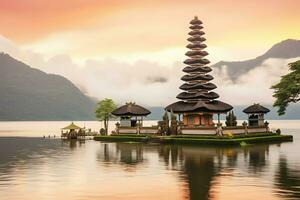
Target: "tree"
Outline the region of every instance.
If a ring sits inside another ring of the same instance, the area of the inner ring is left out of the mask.
[[[108,127],[109,119],[113,118],[112,111],[116,109],[117,106],[116,105],[113,101],[112,99],[107,99],[102,100],[97,103],[96,112],[95,110],[96,117],[99,121],[103,121],[104,123],[105,134],[107,135],[108,133]]]
[[[237,125],[236,116],[235,116],[233,111],[230,111],[228,115],[226,117],[226,121],[225,122],[226,126],[236,126]]]
[[[290,73],[286,74],[287,75],[282,76],[280,82],[272,86],[273,87],[270,88],[275,90],[273,95],[276,99],[276,100],[273,105],[275,107],[279,107],[278,111],[277,111],[279,115],[284,115],[289,104],[290,103],[295,103],[299,101],[300,99],[300,60],[289,64]]]

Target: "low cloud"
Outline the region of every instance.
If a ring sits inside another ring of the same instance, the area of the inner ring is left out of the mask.
[[[21,49],[5,38],[0,37],[0,51],[6,52],[17,59],[26,63],[31,66],[42,70],[48,73],[59,74],[69,79],[80,89],[86,94],[99,99],[106,98],[113,98],[117,103],[122,104],[127,101],[133,101],[146,106],[165,106],[176,101],[176,95],[181,91],[177,88],[183,83],[180,79],[183,74],[182,69],[185,66],[179,62],[169,66],[164,65],[160,63],[143,60],[138,61],[132,64],[111,59],[97,60],[87,60],[81,65],[74,63],[72,59],[67,55],[59,55],[46,59],[43,55]],[[271,104],[273,101],[271,86],[280,80],[280,77],[288,72],[287,64],[298,59],[271,59],[267,60],[252,70],[240,76],[234,83],[228,75],[227,66],[224,66],[220,69],[213,69],[212,75],[216,78],[212,81],[219,87],[215,90],[220,96],[220,100],[224,101],[233,105],[240,105],[251,104],[255,102],[266,104]]]
[[[254,103],[271,104],[273,103],[274,99],[272,96],[273,90],[270,89],[271,86],[280,81],[281,76],[288,73],[288,63],[295,61],[300,59],[300,58],[286,59],[276,59],[274,58],[265,60],[261,65],[257,66],[253,69],[239,77],[234,83],[229,77],[227,71],[227,66],[224,66],[220,69],[214,69],[213,73],[215,77],[215,82],[219,87],[215,90],[221,95],[221,99],[234,105],[245,105]]]

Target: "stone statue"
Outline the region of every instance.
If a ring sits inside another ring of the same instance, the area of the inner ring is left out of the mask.
[[[119,134],[120,123],[118,122],[114,125],[116,125],[115,132],[117,134]]]
[[[141,125],[139,124],[138,123],[136,129],[138,136],[140,133]]]
[[[172,135],[176,135],[178,134],[177,130],[178,132],[177,128],[178,130],[178,123],[176,115],[172,112],[174,111],[171,111],[171,121],[170,134]]]
[[[265,124],[266,130],[266,132],[269,133],[270,131],[269,126],[269,122],[265,121],[264,126]]]
[[[222,124],[220,123],[218,123],[217,126],[216,133],[218,136],[222,136],[223,134]]]
[[[169,125],[169,117],[167,111],[165,111],[165,113],[163,117],[163,119],[164,120],[160,121],[159,125],[160,123],[160,131],[161,135],[169,135],[170,130]]]
[[[164,124],[163,126],[164,122],[162,121],[158,121],[158,130],[157,134],[161,135],[165,134],[163,132],[163,128]]]
[[[177,130],[177,134],[182,134],[182,132],[183,122],[181,121],[178,122]]]
[[[244,132],[246,136],[248,133],[248,126],[246,125],[248,125],[246,121],[245,120],[242,124],[243,128],[244,126]]]

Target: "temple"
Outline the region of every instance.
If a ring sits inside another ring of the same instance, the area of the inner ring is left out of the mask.
[[[151,112],[145,108],[132,102],[129,102],[124,105],[116,109],[112,112],[112,114],[118,117],[120,117],[120,126],[125,127],[136,127],[137,125],[141,125],[142,127],[143,122],[143,118],[150,114]]]
[[[249,126],[263,126],[265,123],[264,119],[264,115],[270,111],[269,109],[264,107],[259,104],[254,103],[254,104],[250,106],[243,110],[244,113],[248,114],[248,122]]]
[[[188,65],[182,69],[186,74],[180,79],[185,82],[179,88],[184,91],[177,95],[177,97],[180,101],[174,103],[164,108],[168,111],[179,115],[179,120],[182,114],[182,122],[184,127],[193,127],[198,126],[211,127],[215,125],[213,121],[213,114],[217,114],[219,119],[219,114],[225,114],[233,108],[231,105],[218,100],[219,96],[218,94],[212,91],[218,87],[210,81],[213,81],[213,76],[209,74],[212,70],[208,65],[211,62],[205,58],[208,54],[204,49],[207,47],[204,43],[205,39],[203,30],[202,22],[196,17],[190,21],[190,27],[189,38],[187,39],[190,43],[186,46],[189,50],[185,55],[189,57],[182,63]]]
[[[202,23],[197,17],[190,21],[190,30],[188,39],[189,43],[186,47],[189,49],[185,54],[188,58],[183,62],[186,66],[182,69],[185,74],[180,79],[185,82],[179,88],[183,91],[177,95],[178,101],[167,106],[162,121],[158,121],[157,125],[147,126],[143,126],[143,120],[150,112],[150,111],[134,103],[127,103],[111,113],[120,118],[120,122],[116,123],[116,128],[113,133],[116,134],[137,134],[172,135],[215,135],[219,136],[228,135],[236,135],[240,134],[245,135],[255,133],[269,133],[269,123],[264,120],[264,115],[270,110],[258,104],[254,104],[243,111],[248,115],[248,124],[246,121],[238,126],[237,119],[232,110],[232,106],[219,100],[219,95],[213,91],[217,86],[211,81],[215,78],[209,73],[213,70],[208,66],[210,61],[205,58],[208,54],[204,49],[207,47],[204,43],[205,41]],[[220,121],[220,114],[228,114],[224,125]],[[213,120],[214,114],[219,118],[216,124]]]
[[[157,134],[158,130],[157,126],[147,127],[143,126],[143,119],[147,117],[151,112],[147,109],[133,102],[129,102],[124,105],[116,109],[112,112],[113,115],[120,118],[120,122],[116,123],[116,128],[114,132],[117,134]]]

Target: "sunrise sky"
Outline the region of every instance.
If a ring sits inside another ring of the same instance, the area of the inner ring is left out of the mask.
[[[299,14],[300,0],[254,0],[250,1],[246,0],[237,1],[229,0],[192,0],[188,1],[124,0],[117,1],[113,0],[38,0],[1,0],[0,13],[0,34],[19,45],[20,47],[50,56],[61,54],[67,54],[77,61],[89,58],[102,58],[109,57],[127,60],[136,60],[142,58],[157,59],[158,62],[168,60],[177,60],[173,57],[181,55],[187,42],[188,21],[196,14],[204,23],[211,61],[228,60],[237,60],[243,58],[249,58],[263,52],[275,43],[288,38],[300,38]],[[171,55],[173,58],[165,58]]]
[[[262,54],[273,45],[283,40],[290,39],[300,39],[300,0],[241,0],[237,1],[229,0],[187,0],[183,1],[169,0],[162,1],[154,0],[57,0],[0,0],[0,50],[8,53],[33,67],[41,69],[46,72],[60,74],[68,78],[87,94],[98,98],[111,97],[123,102],[127,100],[143,101],[148,105],[163,105],[174,100],[178,91],[180,72],[186,49],[189,21],[196,15],[203,21],[209,60],[213,63],[223,60],[233,61],[254,58]],[[265,84],[265,89],[258,93],[257,87],[243,82],[237,85],[229,82],[230,88],[218,87],[223,99],[235,104],[231,91],[242,91],[241,87],[250,91],[249,87],[253,87],[253,99],[249,99],[248,94],[244,103],[252,102],[260,97],[267,103],[272,103],[270,84],[274,83],[287,69],[275,72],[274,78],[269,77],[270,71],[256,73],[266,74],[268,80],[274,80]],[[290,61],[275,60],[266,62],[273,66],[260,68],[273,70],[274,62],[281,67]],[[219,73],[214,82],[224,84],[225,75]],[[166,83],[150,82],[158,76],[166,77]],[[150,95],[146,100],[136,95],[139,90],[146,91],[144,95]],[[156,95],[163,98],[152,98]],[[106,89],[109,83],[110,90]]]

